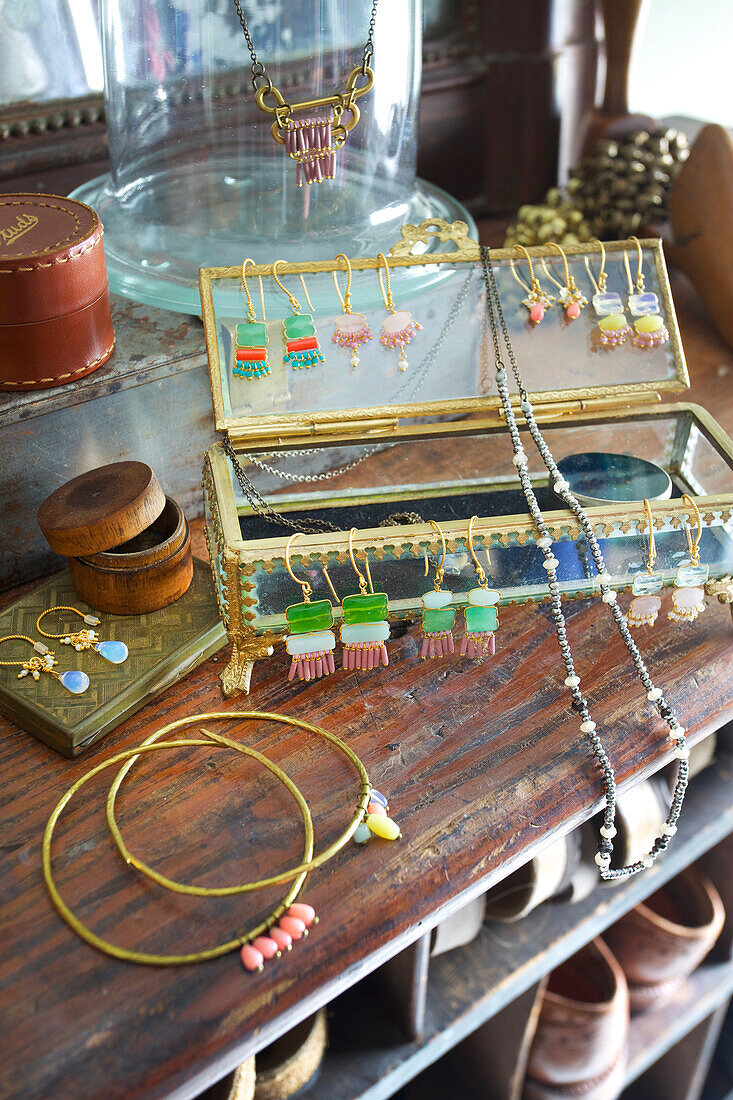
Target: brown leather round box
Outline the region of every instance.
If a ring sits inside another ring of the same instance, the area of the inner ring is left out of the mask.
[[[63,196],[21,193],[0,195],[0,390],[39,389],[70,383],[93,371],[108,359],[114,347],[101,221],[90,207]]]
[[[160,609],[175,601],[187,591],[194,574],[188,524],[179,505],[165,496],[151,468],[146,463],[129,461],[111,464],[81,475],[64,484],[45,500],[38,512],[38,523],[53,550],[68,557],[72,582],[79,597],[96,610],[117,614],[140,614]]]

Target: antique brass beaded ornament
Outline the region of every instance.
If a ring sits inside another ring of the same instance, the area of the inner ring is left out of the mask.
[[[684,526],[689,552],[689,560],[679,565],[672,594],[672,610],[668,612],[668,620],[692,622],[705,610],[705,591],[704,586],[709,574],[709,565],[700,562],[699,548],[702,532],[702,520],[696,502],[688,494],[683,494],[682,498],[690,507],[696,519],[697,525],[697,534],[693,541],[689,522]]]
[[[663,602],[657,594],[663,589],[663,575],[654,569],[657,554],[654,530],[654,522],[649,501],[645,497],[644,502],[648,527],[648,554],[646,571],[633,575],[632,590],[634,595],[627,616],[627,620],[630,626],[654,625]]]
[[[345,142],[347,134],[359,122],[360,112],[355,100],[370,91],[375,80],[371,64],[374,49],[374,37],[378,0],[373,0],[367,39],[363,49],[361,62],[353,69],[347,79],[344,91],[296,103],[289,103],[267,73],[265,65],[258,59],[245,15],[239,0],[233,1],[252,62],[252,80],[257,108],[274,118],[271,131],[274,140],[285,147],[286,154],[296,162],[296,186],[335,179],[336,155]],[[331,114],[311,115],[320,108],[330,108]],[[307,117],[294,117],[299,113]]]
[[[18,667],[22,670],[17,675],[18,680],[29,677],[36,681],[40,680],[42,674],[47,673],[54,677],[70,692],[76,695],[84,693],[88,689],[90,681],[86,673],[75,670],[68,670],[60,674],[55,671],[55,667],[58,663],[52,651],[43,642],[36,642],[30,637],[20,634],[13,634],[0,638],[0,643],[15,640],[24,641],[31,645],[36,655],[25,661],[0,661],[0,666],[7,667]]]
[[[75,608],[68,606],[57,606],[48,609],[39,616],[36,622],[36,628],[43,637],[56,640],[60,640],[62,644],[70,646],[79,652],[91,650],[99,655],[112,664],[121,664],[127,660],[129,653],[127,645],[123,642],[116,640],[99,640],[99,636],[94,627],[100,625],[100,618],[84,613]],[[79,616],[89,628],[74,632],[48,633],[41,627],[41,623],[45,616],[57,612],[66,612]]]
[[[296,900],[309,873],[332,859],[364,825],[370,836],[393,840],[402,836],[397,824],[387,815],[387,799],[372,787],[362,761],[342,739],[319,727],[292,717],[265,712],[217,712],[192,716],[169,723],[137,747],[121,752],[98,764],[74,783],[54,808],[45,829],[42,848],[42,874],[51,899],[59,914],[83,940],[112,957],[140,964],[174,966],[209,960],[238,949],[245,970],[261,970],[265,962],[291,948],[293,942],[304,937],[317,918],[313,907]],[[122,836],[115,813],[116,798],[125,776],[143,754],[202,746],[228,748],[258,761],[284,785],[297,803],[303,819],[305,836],[302,862],[284,871],[252,882],[219,887],[206,887],[178,882],[154,870],[130,851]],[[80,920],[63,899],[52,875],[52,839],[60,816],[75,794],[102,771],[123,764],[110,788],[106,803],[107,821],[116,846],[126,864],[160,886],[175,893],[211,898],[246,894],[291,882],[283,898],[261,922],[236,937],[198,952],[164,955],[123,948],[97,935]],[[229,737],[201,728],[199,737],[166,739],[184,727],[208,721],[229,720],[265,720],[292,726],[321,737],[342,752],[357,771],[361,789],[350,822],[340,835],[318,855],[314,855],[314,830],[308,804],[294,781],[265,755]]]

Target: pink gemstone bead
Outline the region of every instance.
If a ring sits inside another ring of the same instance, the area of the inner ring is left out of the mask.
[[[381,803],[375,802],[369,802],[367,809],[367,814],[380,814],[384,816],[388,816],[385,807]]]
[[[269,935],[274,940],[281,951],[289,950],[292,946],[292,936],[285,930],[282,927],[276,926],[271,929]]]
[[[530,320],[536,324],[542,321],[545,315],[545,308],[541,302],[535,302],[532,306],[530,312]]]
[[[310,927],[316,919],[316,913],[313,907],[305,903],[294,903],[289,907],[288,916],[302,920],[306,927]]]
[[[262,968],[264,960],[263,954],[251,944],[245,944],[241,950],[241,960],[246,970],[255,971]]]
[[[268,936],[260,936],[252,941],[252,946],[258,950],[265,959],[270,959],[276,956],[280,950],[276,941]]]
[[[299,940],[303,935],[306,930],[306,925],[302,920],[296,917],[286,916],[279,921],[279,927],[291,936],[293,940]]]
[[[577,319],[580,315],[581,310],[579,305],[577,302],[573,302],[566,308],[566,315],[568,319],[572,320]]]

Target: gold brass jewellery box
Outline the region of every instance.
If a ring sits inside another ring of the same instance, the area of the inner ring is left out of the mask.
[[[348,278],[345,261],[277,263],[276,275],[303,312],[313,317],[324,362],[292,370],[282,321],[293,313],[268,264],[247,264],[247,283],[262,340],[266,332],[269,374],[246,377],[236,353],[248,310],[240,267],[201,269],[200,284],[216,429],[225,434],[245,478],[243,483],[220,441],[207,450],[203,476],[207,537],[220,610],[233,650],[222,680],[227,696],[248,690],[253,660],[269,655],[286,630],[285,609],[302,598],[285,565],[285,545],[294,530],[330,525],[328,530],[301,534],[292,547],[292,568],[313,588],[313,599],[330,599],[338,622],[342,597],[357,591],[357,578],[348,556],[350,529],[360,568],[366,560],[372,588],[388,593],[390,620],[417,618],[441,548],[432,520],[438,521],[447,539],[444,583],[460,608],[476,579],[466,540],[468,521],[475,514],[473,539],[480,563],[505,604],[546,598],[546,573],[512,462],[513,452],[497,394],[479,251],[463,223],[428,222],[406,227],[388,255],[393,307],[417,321],[404,361],[378,338],[387,313],[378,278],[385,266],[377,257],[352,260],[351,309],[362,316],[373,336],[360,346],[355,366],[348,349],[332,341]],[[516,357],[549,448],[586,508],[617,590],[626,589],[647,561],[647,521],[642,498],[651,499],[658,569],[669,586],[688,553],[684,527],[694,519],[681,494],[693,495],[702,515],[701,561],[710,564],[708,592],[728,596],[726,577],[733,572],[733,444],[708,412],[692,403],[661,403],[661,394],[688,389],[689,382],[660,241],[608,243],[603,260],[597,244],[567,248],[568,270],[588,303],[571,322],[559,300],[533,325],[526,302],[531,285],[527,259],[514,249],[491,252],[499,290]],[[539,456],[528,438],[529,471],[555,545],[561,591],[569,597],[597,592],[595,573],[575,519],[555,498]],[[667,329],[664,342],[605,344],[594,303],[603,266],[607,295],[617,295],[632,332],[639,259],[648,295]],[[567,277],[560,254],[548,245],[528,250],[541,291],[558,299]]]

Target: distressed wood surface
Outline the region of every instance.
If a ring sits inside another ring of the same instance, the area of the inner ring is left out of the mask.
[[[81,942],[51,909],[40,876],[40,842],[45,821],[61,794],[90,764],[135,744],[165,721],[206,710],[236,711],[237,705],[222,702],[216,679],[223,658],[213,658],[113,734],[81,763],[68,763],[18,730],[3,725],[0,764],[6,780],[0,813],[2,898],[0,904],[2,1032],[7,1053],[1,1095],[30,1099],[70,1093],[78,1100],[189,1097],[409,943],[472,894],[495,881],[553,835],[586,817],[600,803],[599,773],[567,704],[547,607],[513,607],[503,618],[497,658],[492,664],[420,663],[416,629],[392,644],[390,674],[337,674],[327,685],[287,686],[284,653],[257,665],[249,706],[301,716],[342,734],[362,757],[376,786],[387,793],[405,837],[398,844],[351,845],[316,874],[304,894],[323,916],[310,938],[260,974],[244,974],[235,956],[181,969],[152,969],[114,961]],[[129,845],[171,874],[212,885],[247,880],[291,863],[301,852],[302,829],[285,791],[227,749],[159,754],[140,763],[120,797],[120,816]],[[277,897],[207,900],[172,897],[128,872],[111,846],[102,815],[109,772],[84,789],[61,822],[54,852],[60,890],[98,932],[128,946],[169,951],[196,949],[230,937],[277,901]],[[588,698],[622,782],[657,767],[665,751],[664,729],[638,691],[619,638],[601,604],[578,601],[568,607],[568,632]],[[645,658],[695,740],[733,715],[733,634],[727,609],[714,604],[696,627],[662,625],[644,638]],[[358,793],[350,767],[322,743],[297,730],[256,724],[241,731],[247,742],[270,753],[301,785],[314,817],[319,848],[340,833]]]

